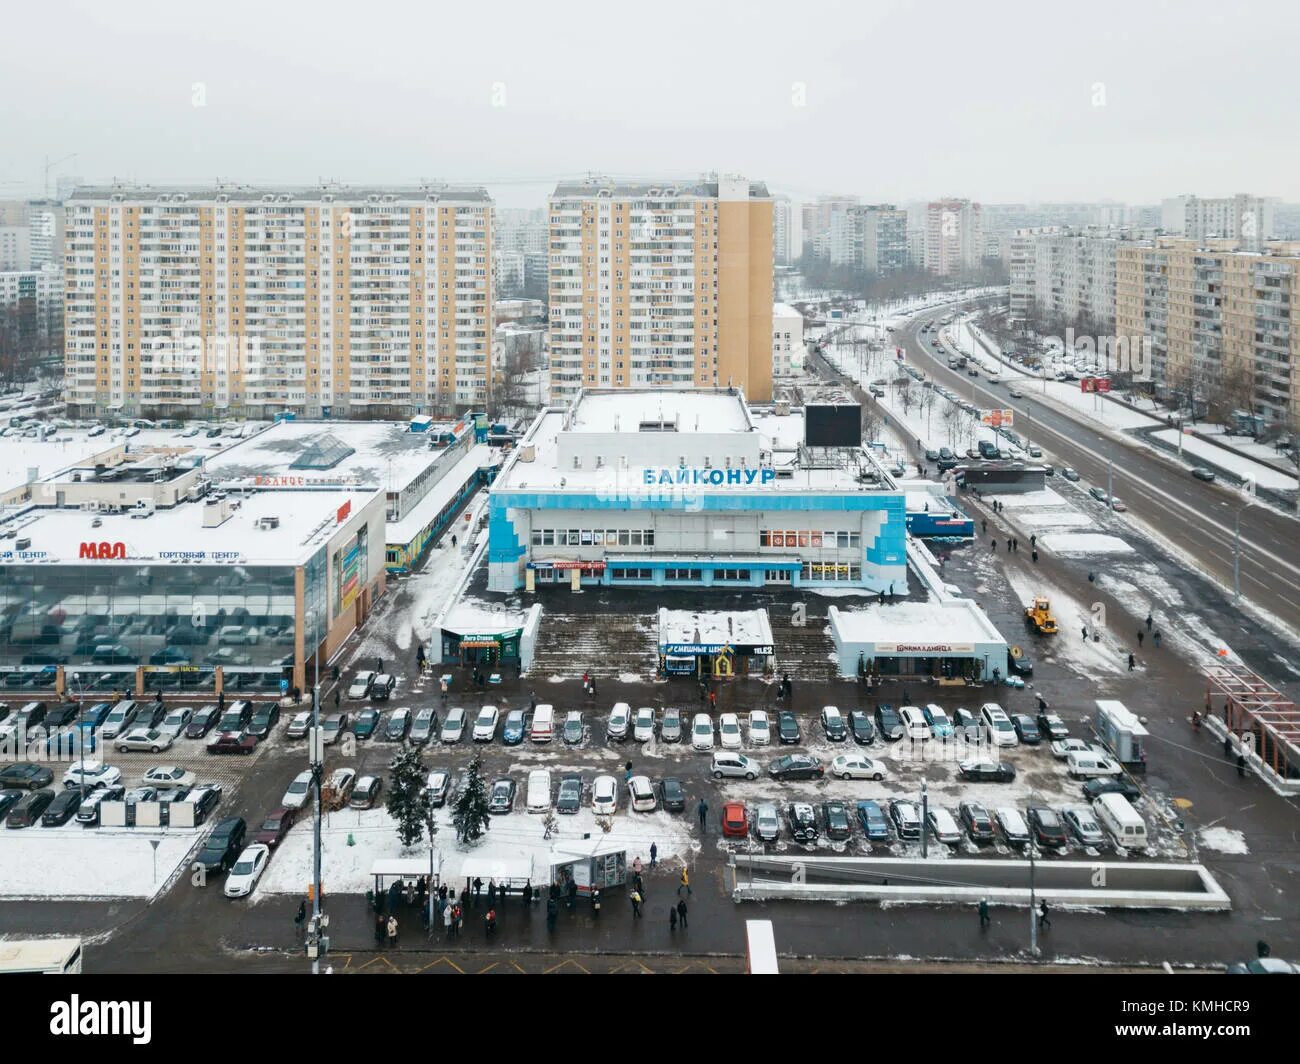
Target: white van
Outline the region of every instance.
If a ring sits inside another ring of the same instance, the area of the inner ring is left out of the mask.
[[[539,704],[534,711],[530,728],[530,740],[535,743],[544,743],[552,741],[554,734],[554,710],[551,704]]]
[[[1117,793],[1109,793],[1099,796],[1093,803],[1093,810],[1102,826],[1110,832],[1118,844],[1127,849],[1146,849],[1148,842],[1146,826],[1142,818],[1133,807],[1127,798]]]
[[[526,795],[526,808],[528,813],[544,813],[549,811],[551,807],[551,775],[549,771],[542,769],[530,771],[528,777]]]
[[[997,703],[986,703],[981,708],[980,715],[991,743],[996,746],[1018,746],[1018,739],[1012,723],[1007,715]]]
[[[462,707],[456,706],[449,709],[444,719],[440,733],[440,738],[443,743],[452,744],[462,741],[466,720],[466,710]]]
[[[905,735],[912,740],[927,740],[931,738],[931,729],[921,709],[915,706],[906,705],[899,708],[899,713],[904,725]]]
[[[1111,758],[1091,751],[1076,751],[1070,753],[1066,758],[1068,774],[1073,779],[1087,779],[1119,776],[1122,772],[1121,766]]]
[[[653,788],[649,779],[644,776],[634,776],[628,782],[631,809],[635,812],[654,812],[657,807],[657,802]]]

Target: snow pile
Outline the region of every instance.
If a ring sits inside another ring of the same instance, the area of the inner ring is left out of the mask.
[[[1004,574],[1017,598],[1023,603],[1030,604],[1036,595],[1047,594],[1060,630],[1057,636],[1038,641],[1038,653],[1046,660],[1058,661],[1086,677],[1092,677],[1100,673],[1120,674],[1127,669],[1127,650],[1114,642],[1107,629],[1100,630],[1101,640],[1094,640],[1094,618],[1090,608],[1056,588],[1046,586],[1032,575],[1010,567]],[[1082,637],[1082,630],[1086,625],[1089,634],[1085,641]]]
[[[1051,533],[1039,537],[1039,541],[1046,547],[1058,554],[1067,555],[1089,555],[1133,553],[1133,548],[1119,537],[1093,533]]]
[[[196,831],[156,832],[128,829],[116,831],[84,828],[74,820],[58,828],[33,828],[6,832],[0,839],[0,897],[75,898],[153,898],[185,860],[200,835]],[[159,840],[155,873],[155,852],[150,840]]]
[[[1204,827],[1197,832],[1197,843],[1203,848],[1227,854],[1240,855],[1248,854],[1249,850],[1242,832],[1237,830],[1223,827]]]

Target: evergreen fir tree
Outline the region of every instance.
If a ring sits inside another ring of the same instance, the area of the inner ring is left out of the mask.
[[[390,762],[391,778],[386,801],[386,808],[397,824],[397,834],[404,848],[410,848],[422,839],[429,816],[430,805],[428,792],[425,785],[425,772],[418,749],[408,748],[403,750]]]
[[[476,753],[468,768],[464,785],[455,802],[453,820],[458,841],[469,842],[477,841],[488,828],[490,817],[487,787],[482,774],[482,756]]]

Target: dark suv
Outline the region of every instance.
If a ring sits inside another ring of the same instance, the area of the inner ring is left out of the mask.
[[[218,822],[197,858],[199,864],[207,871],[225,872],[231,867],[242,850],[246,833],[246,823],[242,817],[231,817]]]

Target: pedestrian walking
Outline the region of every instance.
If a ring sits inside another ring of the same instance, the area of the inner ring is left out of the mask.
[[[997,539],[995,538],[991,540],[991,552],[996,552],[997,548]]]
[[[1009,537],[1006,541],[1006,548],[1008,553],[1012,550],[1012,541]]]
[[[1140,628],[1136,634],[1138,644],[1140,649],[1143,643],[1144,637],[1144,633]]]
[[[596,682],[594,677],[590,680],[589,690],[590,696],[594,699],[597,695]]]
[[[485,938],[491,938],[496,929],[496,920],[497,920],[495,908],[490,907],[486,913],[484,918]]]
[[[443,918],[447,938],[451,938],[453,934],[454,918],[454,906],[444,904],[443,911]]]
[[[1146,631],[1151,631],[1153,624],[1153,616],[1149,612],[1145,620]]]
[[[594,918],[599,918],[601,907],[600,892],[598,888],[593,888],[591,899],[592,910]]]
[[[475,877],[472,883],[475,907],[477,907],[481,898],[482,886],[482,882],[480,877]]]
[[[1031,548],[1036,547],[1036,534],[1031,534],[1030,540]]]
[[[494,879],[490,879],[489,882],[487,899],[489,907],[495,906],[497,890]]]
[[[536,711],[537,701],[535,692],[530,695],[530,711]]]
[[[688,914],[688,908],[685,899],[679,899],[676,908],[680,924],[683,930],[687,928],[688,924],[687,916]]]
[[[650,860],[650,867],[653,868],[657,865],[657,843],[652,842],[649,850]]]
[[[1039,559],[1039,554],[1037,550],[1033,548],[1031,555],[1032,562],[1036,564]]]
[[[716,710],[717,695],[716,691],[710,691],[708,700],[710,705],[710,710]]]
[[[1158,630],[1153,633],[1153,642],[1156,649],[1161,648],[1162,639],[1161,632]]]
[[[701,797],[697,806],[697,811],[700,827],[702,834],[706,829],[706,824],[708,809],[708,803]]]
[[[548,931],[554,931],[558,916],[558,904],[554,898],[549,898],[547,904],[547,914],[546,918]]]
[[[1013,551],[1018,552],[1018,538],[1013,537],[1012,541],[1012,545]]]
[[[677,927],[678,919],[676,908],[672,906],[669,907],[670,921],[670,932],[675,932]]]
[[[677,891],[679,898],[684,888],[688,896],[693,892],[690,885],[688,870],[684,867],[681,874],[679,884]]]
[[[1087,627],[1083,626],[1081,630],[1082,635],[1082,639],[1086,642],[1088,637]]]
[[[396,948],[398,941],[398,922],[396,916],[389,916],[387,924],[387,932],[388,944],[390,948]]]
[[[981,525],[982,534],[987,534],[987,520],[982,518]]]
[[[1132,672],[1135,668],[1135,656],[1131,652],[1128,656],[1128,670]]]
[[[639,855],[635,857],[632,865],[634,876],[640,876],[642,872],[643,866],[640,856]]]
[[[1245,771],[1246,761],[1243,754],[1239,754],[1236,761],[1236,766],[1239,777],[1244,778],[1246,774]]]
[[[294,919],[296,930],[301,932],[305,923],[306,917],[306,901],[301,901]]]
[[[991,922],[989,911],[988,899],[982,899],[979,903],[979,917],[981,930],[985,929]]]
[[[340,708],[341,693],[340,688],[336,687],[334,693],[334,703],[336,711]]]
[[[641,907],[642,897],[640,893],[634,889],[630,896],[633,913],[634,918],[641,919]]]
[[[382,946],[386,935],[387,923],[385,918],[381,912],[376,917],[374,934],[376,945]]]
[[[524,908],[527,909],[533,902],[533,883],[532,879],[527,879],[524,884]]]
[[[1048,904],[1045,899],[1040,902],[1038,921],[1038,925],[1040,930],[1046,929],[1051,927]]]
[[[455,931],[456,937],[459,937],[464,925],[464,911],[463,907],[458,905],[455,911]]]
[[[641,874],[637,873],[634,877],[634,884],[636,891],[644,897],[644,891],[643,878]]]
[[[381,656],[376,659],[376,673],[382,674],[383,670],[383,660]]]

